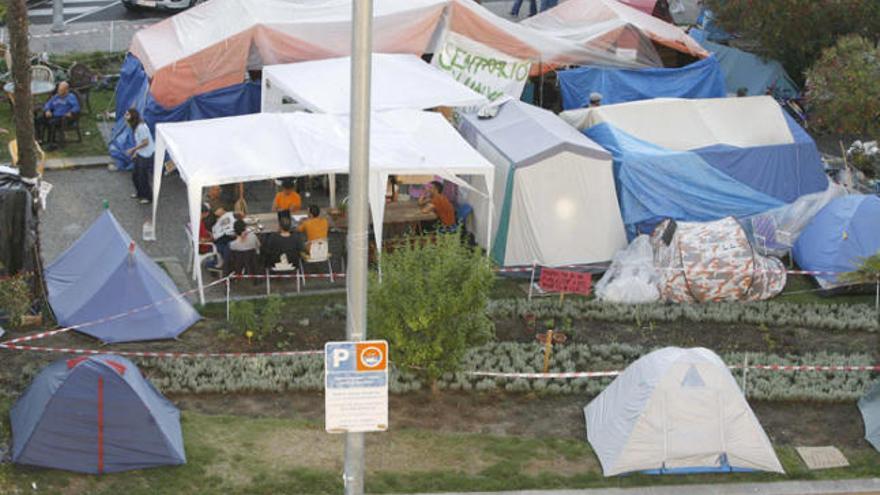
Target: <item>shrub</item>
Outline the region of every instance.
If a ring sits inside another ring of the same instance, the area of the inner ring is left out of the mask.
[[[268,335],[280,330],[281,321],[284,303],[281,297],[277,295],[270,295],[266,300],[262,309],[260,320],[260,330],[263,335]]]
[[[14,327],[21,325],[23,317],[27,314],[31,307],[32,301],[31,289],[29,285],[27,275],[16,275],[0,280],[0,310],[6,313],[9,322],[9,326]]]
[[[230,322],[235,332],[239,335],[243,335],[249,330],[253,332],[258,336],[258,321],[253,302],[249,301],[234,301],[230,307]]]
[[[840,35],[860,34],[872,37],[876,40],[880,34],[880,3],[875,0],[706,0],[705,4],[714,12],[721,27],[757,44],[757,50],[760,54],[779,60],[799,83],[804,73],[819,57],[823,49],[832,46]]]
[[[838,133],[873,135],[880,135],[880,47],[876,46],[875,42],[856,35],[842,37],[835,45],[825,50],[820,58],[807,73],[807,103],[812,116],[811,122],[820,129]]]
[[[382,257],[382,280],[375,273],[371,275],[369,295],[368,323],[370,335],[389,341],[391,358],[399,366],[416,368],[422,371],[432,383],[445,371],[455,370],[467,349],[490,340],[494,333],[494,325],[486,314],[489,293],[494,277],[489,260],[483,255],[462,244],[456,234],[437,235],[435,243],[426,238],[416,238]]]

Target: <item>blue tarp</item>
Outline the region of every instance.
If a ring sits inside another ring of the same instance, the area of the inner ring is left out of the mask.
[[[121,357],[112,354],[58,360],[39,373],[11,411],[10,415],[13,438],[12,460],[16,463],[95,474],[116,472],[168,465],[184,464],[186,460],[178,410],[147,381],[133,363]]]
[[[793,256],[798,265],[805,270],[842,273],[852,271],[861,263],[862,259],[877,254],[880,249],[880,198],[872,195],[849,195],[834,199],[821,210],[816,215],[801,233],[793,249]],[[836,276],[820,277],[829,282],[836,282]]]
[[[175,338],[201,317],[179,293],[174,283],[165,272],[136,245],[131,253],[132,240],[108,210],[103,213],[76,242],[44,269],[50,304],[60,325],[69,326],[82,324],[121,314],[136,308],[149,307],[130,315],[77,329],[106,343],[112,343]]]
[[[724,77],[727,93],[735,93],[741,88],[745,88],[750,96],[767,94],[767,89],[771,87],[773,96],[780,99],[796,98],[799,94],[799,89],[779,62],[774,60],[764,60],[753,54],[734,48],[707,41],[701,41],[703,47],[712,52],[718,60]]]
[[[129,53],[122,65],[116,96],[116,115],[117,119],[109,148],[110,155],[120,170],[130,169],[133,165],[124,151],[134,146],[133,134],[124,121],[124,113],[130,108],[136,108],[153,132],[157,123],[196,120],[231,116],[260,112],[261,88],[258,82],[246,82],[194,96],[174,108],[164,108],[155,101],[149,91],[149,80],[140,61]]]
[[[726,96],[725,83],[718,60],[714,57],[709,57],[681,68],[620,69],[590,66],[557,72],[565,111],[587,106],[590,92],[598,92],[602,94],[602,104],[611,104],[662,97],[691,98],[709,98]]]
[[[682,221],[712,221],[728,216],[743,217],[763,212],[784,205],[783,201],[759,191],[735,179],[709,163],[697,153],[686,151],[672,151],[639,139],[604,122],[585,130],[585,134],[613,154],[615,177],[622,216],[630,236],[635,234],[640,224],[651,225],[665,218],[671,218]]]
[[[711,10],[703,8],[700,13],[696,21],[696,26],[688,31],[688,34],[699,43],[708,40],[718,42],[725,42],[735,38],[716,24],[714,14]]]

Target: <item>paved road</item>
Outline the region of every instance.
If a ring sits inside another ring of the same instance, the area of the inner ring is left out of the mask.
[[[134,21],[143,21],[149,19],[160,19],[170,15],[169,13],[147,10],[139,12],[132,12],[124,8],[119,0],[63,0],[63,10],[65,22],[69,25],[85,22]],[[52,24],[53,6],[52,0],[36,0],[29,3],[29,20],[33,25]]]

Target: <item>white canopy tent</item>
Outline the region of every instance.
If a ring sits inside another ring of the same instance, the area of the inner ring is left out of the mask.
[[[371,107],[374,112],[399,109],[427,109],[443,106],[454,107],[479,106],[488,103],[484,97],[458,81],[448,74],[424,62],[416,55],[373,53],[372,58],[372,78]],[[350,57],[328,59],[288,64],[264,66],[262,78],[262,97],[261,108],[263,112],[307,110],[315,113],[348,114],[350,109]],[[283,101],[287,96],[294,101],[288,104]]]
[[[296,176],[347,173],[349,169],[349,119],[345,116],[297,112],[293,113],[264,113],[197,121],[157,124],[153,195],[153,223],[155,227],[165,153],[169,154],[187,186],[191,226],[199,225],[202,188],[215,185]],[[487,190],[478,192],[492,198],[494,168],[455,131],[441,114],[414,110],[397,110],[373,114],[371,124],[369,198],[377,247],[381,248],[385,200],[385,187],[389,175],[437,175],[466,188],[473,189],[461,176],[483,176]],[[201,271],[198,261],[198,239],[193,239],[194,266],[200,290],[200,299],[204,301]]]

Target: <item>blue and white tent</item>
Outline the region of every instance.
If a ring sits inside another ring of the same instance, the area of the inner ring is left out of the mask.
[[[569,110],[587,107],[589,100],[589,95],[593,92],[601,93],[603,105],[663,97],[674,98],[710,98],[726,96],[727,92],[719,60],[715,57],[709,57],[680,68],[621,69],[608,67],[588,66],[557,72],[564,109]]]
[[[584,408],[588,440],[600,461],[605,477],[634,472],[645,472],[649,474],[682,474],[706,472],[731,472],[754,471],[784,472],[769,440],[726,365],[714,352],[703,348],[687,349],[668,347],[647,354],[630,365],[600,394]]]
[[[122,357],[111,355],[98,355],[56,361],[40,372],[10,412],[13,438],[12,459],[15,463],[96,474],[107,473],[169,465],[177,465],[186,463],[179,411],[148,382],[133,363]]]
[[[458,128],[466,140],[494,165],[494,203],[491,250],[492,258],[502,266],[532,265],[553,266],[590,263],[610,260],[614,253],[627,245],[614,186],[610,154],[550,112],[519,101],[511,101],[504,104],[494,118],[482,119],[475,114],[463,115]],[[488,202],[485,198],[461,189],[474,208],[475,238],[480,245],[487,246],[486,229]]]
[[[107,209],[80,238],[44,269],[50,304],[59,324],[66,326],[78,325],[116,316],[135,309],[141,309],[128,315],[76,329],[107,343],[114,343],[175,338],[198,320],[200,316],[190,304],[181,296],[172,280],[146,253],[139,249]]]
[[[616,185],[623,219],[631,236],[641,227],[650,231],[656,223],[665,218],[686,221],[712,221],[728,216],[746,217],[792,203],[803,195],[824,191],[829,184],[813,139],[786,114],[774,99],[768,96],[743,98],[685,99],[657,99],[565,112],[561,116],[609,151],[614,157]]]
[[[801,233],[793,249],[794,260],[803,270],[823,272],[843,273],[855,270],[864,258],[880,253],[880,198],[873,195],[849,195],[834,199],[815,215],[813,219]],[[831,288],[838,284],[836,275],[820,275],[815,278],[824,288]]]

